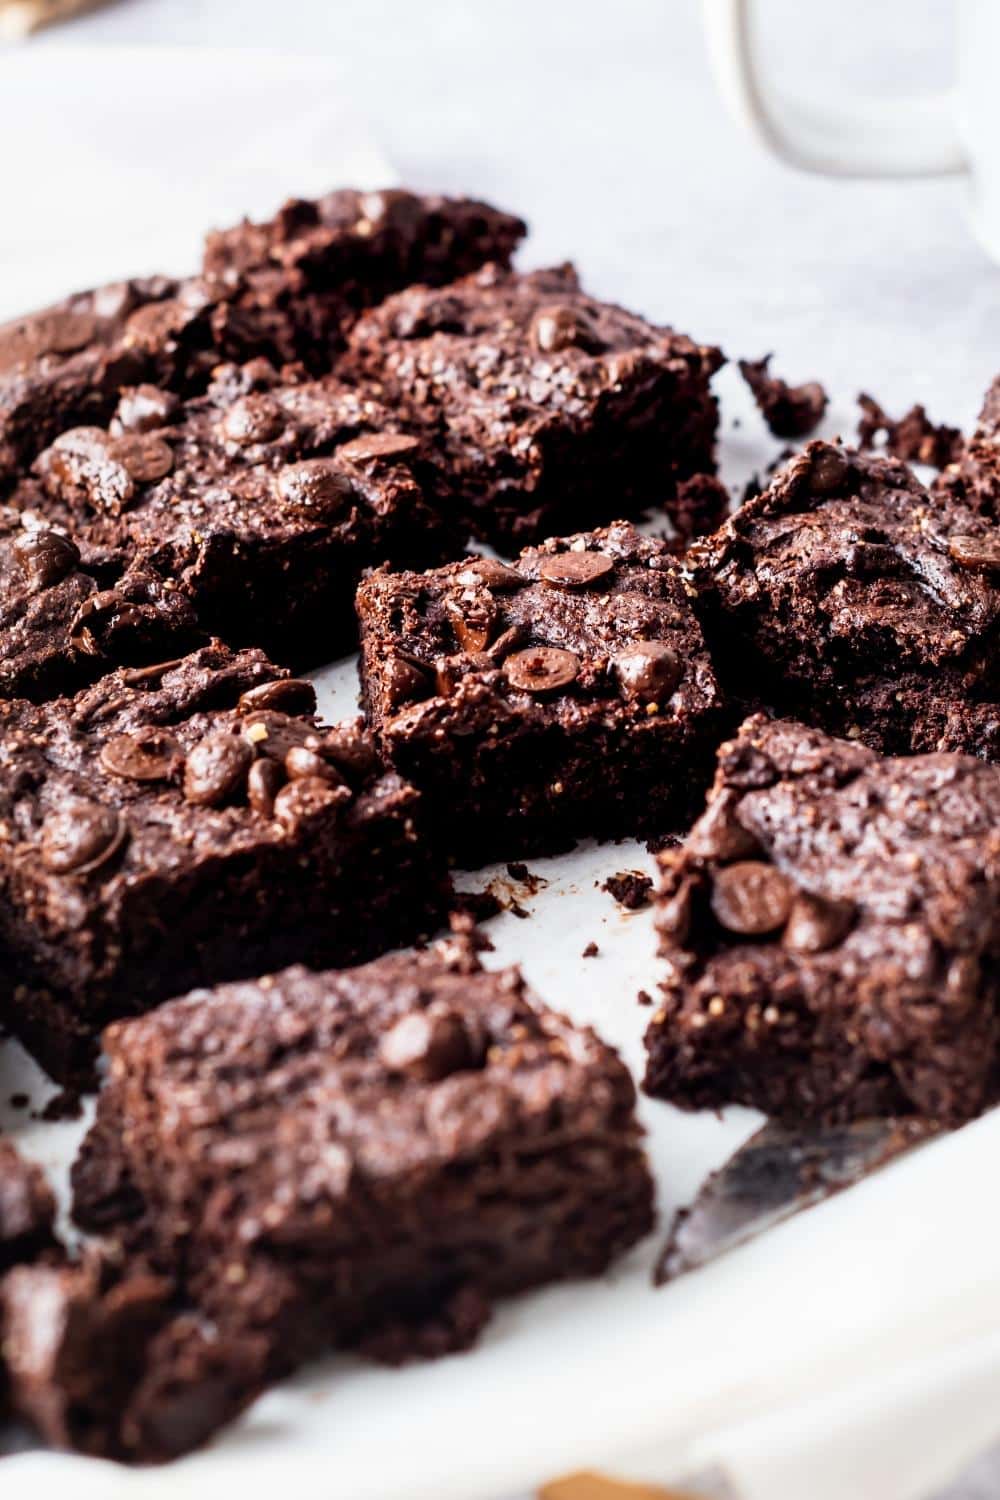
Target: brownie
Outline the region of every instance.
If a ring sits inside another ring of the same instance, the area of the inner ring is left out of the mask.
[[[135,1266],[121,1267],[95,1251],[79,1262],[18,1267],[0,1282],[0,1317],[13,1411],[53,1447],[129,1462],[162,1462],[195,1448],[246,1406],[261,1386],[263,1345],[250,1339],[224,1339],[205,1317],[173,1307],[170,1281]]]
[[[327,371],[351,321],[379,298],[413,281],[448,281],[489,260],[505,263],[526,228],[520,220],[477,202],[402,192],[360,193],[348,189],[315,201],[293,200],[267,225],[243,224],[208,237],[202,274],[180,281],[164,277],[118,283],[74,296],[52,307],[0,327],[0,481],[18,472],[64,429],[90,423],[107,424],[123,388],[147,382],[179,392],[199,391],[219,361],[243,361],[262,355],[277,362],[302,361],[316,374]]]
[[[717,409],[708,381],[723,360],[719,351],[586,295],[570,265],[523,275],[492,266],[441,290],[414,286],[389,299],[354,326],[346,366],[381,386],[387,400],[437,448],[444,497],[475,534],[505,552],[562,531],[579,529],[657,505],[692,532],[714,523],[690,503],[674,506],[678,483],[693,474],[712,471]]]
[[[37,701],[74,692],[118,665],[137,666],[179,655],[207,640],[185,595],[154,570],[139,563],[128,564],[113,583],[106,581],[99,566],[82,564],[80,550],[64,531],[31,517],[31,524],[10,507],[0,507],[0,697],[25,697]]]
[[[447,880],[418,830],[418,794],[396,774],[380,772],[371,743],[355,722],[329,728],[312,717],[312,687],[287,679],[260,653],[209,646],[176,663],[114,672],[74,697],[38,706],[19,700],[0,703],[0,949],[4,958],[0,1016],[57,1080],[72,1083],[88,1077],[96,1036],[110,1019],[146,1009],[195,985],[252,974],[295,960],[320,964],[356,961],[422,934],[447,905]]]
[[[564,848],[576,838],[661,832],[684,818],[707,785],[722,703],[702,635],[667,546],[622,523],[526,549],[514,565],[470,557],[425,574],[377,572],[358,589],[363,705],[385,759],[426,794],[436,812],[435,828],[465,865]]]
[[[103,1038],[108,1070],[94,1125],[74,1168],[75,1216],[129,1252],[139,1244],[230,1337],[260,1337],[269,1345],[271,1373],[280,1373],[328,1346],[358,1346],[393,1361],[460,1348],[475,1336],[495,1298],[554,1280],[599,1273],[652,1226],[652,1183],[641,1146],[633,1083],[622,1061],[596,1035],[539,1004],[516,969],[484,971],[467,934],[460,933],[427,951],[389,956],[354,970],[316,974],[297,966],[263,979],[195,992],[144,1018],[113,1025]]]
[[[789,438],[801,437],[811,433],[823,418],[828,404],[828,396],[823,386],[818,381],[810,381],[797,386],[790,385],[782,378],[771,373],[769,366],[772,356],[768,355],[757,361],[739,360],[739,370],[770,430],[775,436]]]
[[[0,1136],[0,1275],[18,1262],[32,1260],[39,1252],[55,1247],[54,1226],[56,1208],[54,1196],[42,1169],[21,1154],[12,1141]]]
[[[748,707],[764,706],[892,754],[956,749],[1000,760],[1000,547],[994,526],[953,497],[930,494],[902,462],[814,441],[778,473],[767,489],[746,503],[692,554],[704,625],[722,683]]]
[[[915,1115],[954,1124],[978,1113],[994,1097],[997,1079],[1000,978],[1000,768],[950,752],[886,759],[858,743],[835,739],[798,723],[754,716],[720,749],[716,781],[705,812],[679,850],[661,853],[657,921],[665,972],[660,1003],[647,1031],[646,1091],[687,1107],[718,1107],[735,1101],[780,1116],[838,1121],[880,1115]]]
[[[952,462],[943,469],[936,482],[937,491],[958,500],[994,524],[1000,520],[1000,375],[994,379],[987,391],[976,427],[963,452],[957,453]]]
[[[455,552],[458,539],[424,501],[420,441],[395,430],[392,418],[374,399],[334,379],[289,384],[263,358],[241,366],[219,366],[207,394],[184,403],[154,400],[155,391],[125,393],[108,427],[72,428],[61,435],[36,461],[34,477],[19,484],[11,504],[70,526],[85,556],[106,571],[125,568],[131,558],[177,587],[206,629],[235,646],[254,644],[297,666],[327,661],[355,646],[354,591],[364,570],[383,562],[424,565]]]

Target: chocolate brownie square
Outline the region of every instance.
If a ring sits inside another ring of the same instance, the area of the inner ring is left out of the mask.
[[[12,1141],[0,1137],[0,1274],[18,1262],[34,1259],[40,1252],[55,1247],[54,1227],[56,1208],[55,1199],[43,1170],[21,1154]]]
[[[32,524],[10,507],[0,507],[0,696],[41,700],[74,692],[117,665],[134,666],[175,657],[207,641],[186,595],[150,568],[135,562],[111,584],[105,580],[101,566],[82,564],[80,550],[64,531],[30,517]]]
[[[326,373],[351,321],[380,298],[414,280],[433,282],[456,278],[490,259],[505,263],[526,229],[520,220],[478,202],[402,192],[365,193],[345,189],[314,202],[292,200],[268,224],[243,224],[208,237],[202,275],[179,281],[164,277],[118,283],[76,296],[0,328],[0,481],[24,470],[32,458],[66,428],[109,420],[123,388],[144,382],[184,393],[202,389],[216,363],[264,356],[276,362],[302,361],[315,373]]]
[[[814,442],[777,474],[767,490],[750,500],[692,554],[706,633],[723,684],[749,707],[763,705],[890,753],[959,750],[1000,759],[1000,550],[994,525],[952,498],[931,495],[902,462]]]
[[[623,523],[527,549],[513,565],[472,557],[423,574],[376,572],[358,590],[363,706],[384,757],[424,792],[436,810],[436,828],[464,864],[557,850],[577,838],[659,833],[681,821],[707,786],[722,702],[698,623],[667,546]]]
[[[441,290],[413,287],[391,298],[355,326],[346,365],[382,387],[386,398],[438,451],[443,496],[476,535],[505,552],[564,530],[576,530],[661,504],[686,531],[705,530],[720,519],[717,489],[704,491],[709,513],[676,500],[678,484],[690,475],[713,471],[717,408],[708,381],[723,360],[719,351],[586,295],[569,265],[521,275],[493,266]]]
[[[399,433],[388,413],[372,398],[334,379],[288,384],[263,359],[241,366],[220,366],[206,395],[186,403],[153,402],[153,392],[126,392],[109,426],[66,430],[37,460],[34,478],[19,485],[12,504],[69,523],[86,557],[93,556],[106,571],[134,558],[178,588],[206,629],[235,646],[258,644],[280,659],[303,665],[326,661],[353,648],[356,639],[353,594],[364,570],[388,560],[400,565],[438,561],[456,549],[456,536],[427,505],[419,476],[423,466],[418,439]]]
[[[92,1251],[79,1262],[16,1267],[0,1284],[0,1332],[7,1364],[12,1409],[51,1446],[128,1462],[162,1462],[195,1448],[240,1411],[261,1388],[263,1346],[250,1339],[225,1340],[207,1319],[173,1307],[171,1283],[137,1266],[121,1266]]]
[[[127,1249],[141,1244],[228,1336],[259,1336],[267,1342],[275,1374],[326,1348],[360,1344],[383,1360],[442,1353],[471,1341],[498,1297],[562,1278],[599,1274],[652,1226],[652,1184],[641,1146],[632,1080],[615,1051],[535,1000],[517,969],[483,971],[465,933],[424,952],[385,957],[358,969],[317,974],[295,967],[266,978],[196,992],[144,1018],[112,1026],[103,1039],[109,1069],[94,1125],[74,1168],[75,1217]]]
[[[87,1077],[96,1038],[108,1020],[144,1010],[195,985],[255,973],[295,960],[323,964],[365,959],[432,927],[447,903],[447,879],[417,831],[418,794],[397,775],[379,770],[371,744],[355,723],[329,728],[314,719],[312,687],[286,679],[260,652],[232,653],[213,645],[177,662],[114,672],[74,697],[38,706],[19,700],[0,703],[0,947],[4,960],[0,1016],[57,1079],[70,1082]]]
[[[662,853],[657,925],[666,971],[660,1003],[647,1032],[646,1090],[686,1107],[717,1107],[736,1101],[780,1116],[838,1121],[874,1115],[915,1115],[953,1124],[976,1114],[993,1098],[997,1082],[1000,982],[1000,768],[954,753],[891,758],[790,721],[768,721],[757,715],[720,751],[717,778],[706,810],[680,849]]]

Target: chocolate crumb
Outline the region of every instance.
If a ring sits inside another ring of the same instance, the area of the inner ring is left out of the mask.
[[[453,907],[456,913],[470,915],[475,923],[480,923],[498,915],[503,909],[502,904],[490,886],[480,891],[455,891]]]
[[[823,417],[828,404],[828,396],[823,386],[816,380],[792,387],[782,379],[769,373],[770,354],[758,361],[739,360],[740,372],[753,394],[756,403],[772,433],[780,437],[802,437],[812,432]]]
[[[593,958],[599,956],[600,950],[596,942],[590,940],[582,952],[582,958]]]
[[[893,456],[905,462],[917,462],[940,470],[960,458],[964,449],[964,441],[958,428],[932,422],[922,404],[915,404],[898,420],[892,419],[875,399],[866,393],[860,393],[856,398],[862,414],[858,423],[859,446],[863,449],[873,449],[880,435],[884,435],[884,449]]]
[[[506,865],[507,872],[511,879],[515,880],[521,883],[526,883],[529,878],[529,873],[527,865],[521,862],[511,862]]]
[[[80,1093],[71,1087],[61,1090],[51,1097],[40,1110],[34,1113],[33,1118],[49,1123],[79,1119],[83,1113]]]
[[[725,485],[716,475],[698,472],[679,484],[672,514],[672,519],[679,535],[685,540],[714,530],[725,518],[729,510],[729,496]]]
[[[10,1107],[19,1110],[26,1108],[30,1102],[27,1094],[20,1092],[10,1095],[9,1102]]]
[[[648,839],[645,844],[647,852],[654,855],[658,854],[667,849],[680,847],[682,840],[679,834],[673,833],[665,833]]]
[[[641,988],[637,995],[638,1004],[642,1006],[651,1006],[653,1003],[653,998],[647,990]]]
[[[601,888],[609,893],[617,902],[628,910],[633,911],[641,909],[650,903],[653,882],[651,877],[639,871],[620,871],[607,879]]]

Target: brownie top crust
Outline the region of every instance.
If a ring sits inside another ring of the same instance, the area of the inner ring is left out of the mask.
[[[377,573],[363,583],[358,598],[367,655],[366,687],[373,726],[395,738],[432,731],[435,724],[461,724],[463,735],[476,725],[559,723],[567,730],[613,718],[691,726],[720,700],[701,632],[667,547],[621,523],[528,549],[512,564],[472,558],[426,573]]]

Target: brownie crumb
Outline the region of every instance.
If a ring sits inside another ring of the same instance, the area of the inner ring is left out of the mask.
[[[655,855],[660,853],[667,849],[679,847],[682,841],[679,834],[671,832],[655,836],[646,840],[645,846],[648,853]]]
[[[582,958],[594,958],[600,955],[600,949],[596,942],[590,940],[582,952]]]
[[[678,487],[672,513],[672,520],[681,538],[688,539],[712,531],[722,522],[729,510],[729,495],[725,485],[717,476],[707,473],[697,473],[682,482]]]
[[[518,881],[520,883],[527,883],[529,879],[529,873],[527,865],[522,862],[509,862],[506,866],[507,872],[511,879]]]
[[[453,909],[457,915],[469,915],[476,924],[497,916],[503,909],[503,905],[493,890],[488,885],[485,889],[478,891],[457,891],[454,896]]]
[[[653,1003],[653,998],[648,991],[641,988],[637,995],[638,1004],[642,1006],[651,1006]]]
[[[617,902],[628,910],[633,911],[641,909],[650,903],[652,887],[652,878],[639,871],[620,871],[607,879],[601,888],[609,893]]]
[[[19,1092],[11,1095],[9,1099],[9,1104],[11,1108],[19,1110],[25,1109],[29,1103],[29,1095]]]
[[[80,1093],[71,1087],[61,1090],[51,1097],[34,1117],[48,1123],[79,1119],[83,1113]]]
[[[770,430],[775,436],[788,438],[805,436],[812,432],[821,420],[828,405],[827,392],[818,381],[810,381],[793,387],[782,379],[769,373],[770,354],[758,361],[740,360],[739,368]]]
[[[917,462],[940,470],[961,458],[965,443],[958,428],[932,422],[922,404],[915,404],[898,420],[892,419],[875,399],[866,393],[860,393],[857,399],[862,414],[857,427],[859,444],[862,449],[873,449],[878,438],[884,434],[884,449],[893,456],[905,462]]]
[[[745,504],[756,498],[763,491],[763,484],[759,474],[754,472],[746,482],[743,488],[741,498],[741,503]]]

